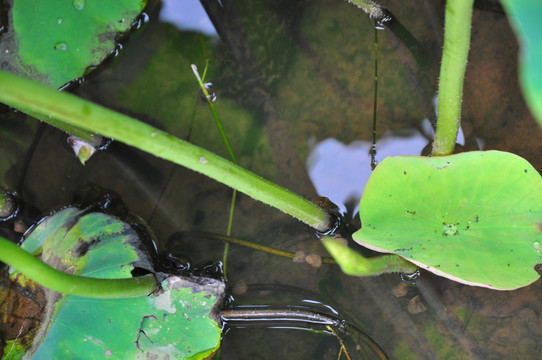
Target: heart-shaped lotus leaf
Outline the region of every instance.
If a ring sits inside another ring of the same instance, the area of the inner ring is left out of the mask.
[[[114,359],[209,359],[219,348],[221,332],[216,313],[217,304],[223,299],[224,283],[210,278],[169,276],[162,283],[163,290],[152,295],[120,299],[99,299],[76,296],[65,296],[37,286],[21,274],[13,271],[11,275],[19,291],[33,299],[45,299],[40,321],[34,322],[34,327],[13,339],[5,339],[3,359]],[[21,246],[29,252],[41,255],[42,260],[62,271],[90,277],[103,278],[128,278],[135,267],[154,271],[137,232],[128,224],[112,216],[95,212],[87,212],[74,208],[67,208],[46,218],[35,227]]]
[[[7,32],[1,37],[0,48],[3,60],[0,68],[36,80],[56,88],[85,75],[90,68],[98,65],[116,49],[118,34],[130,30],[134,20],[140,13],[145,5],[146,0],[49,0],[45,1],[23,0],[11,0],[10,17]]]
[[[542,240],[542,180],[538,172],[524,159],[513,154],[497,151],[469,152],[456,155],[433,158],[412,156],[386,158],[377,166],[364,191],[360,204],[360,213],[362,228],[353,235],[354,240],[366,247],[381,252],[397,254],[427,270],[462,283],[503,290],[515,289],[529,284],[540,278],[534,266],[542,262],[540,247]]]
[[[542,2],[539,0],[502,0],[502,4],[517,35],[521,48],[519,75],[523,93],[531,111],[538,121],[542,126],[542,66],[540,66],[542,59],[542,25],[540,18],[542,11]]]

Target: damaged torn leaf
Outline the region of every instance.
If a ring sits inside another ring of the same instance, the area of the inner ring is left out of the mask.
[[[103,359],[207,359],[216,352],[220,343],[220,327],[214,310],[223,298],[224,283],[215,279],[194,277],[167,276],[162,284],[163,290],[147,296],[118,299],[99,299],[76,296],[64,296],[38,286],[12,269],[13,288],[32,297],[36,294],[46,294],[40,321],[26,333],[4,340],[3,359],[56,359],[66,358]],[[37,225],[24,241],[22,247],[29,252],[40,255],[45,262],[59,270],[84,276],[100,278],[128,278],[134,268],[154,272],[149,255],[144,250],[138,234],[131,226],[112,216],[95,212],[87,212],[74,208],[67,208],[46,218]]]
[[[62,304],[46,337],[33,355],[33,359],[81,358],[92,359],[204,359],[212,357],[219,347],[221,332],[214,310],[224,291],[224,284],[218,280],[206,279],[204,285],[198,286],[193,278],[169,277],[163,283],[164,292],[158,295],[154,295],[124,299],[111,299],[107,300],[68,296]]]

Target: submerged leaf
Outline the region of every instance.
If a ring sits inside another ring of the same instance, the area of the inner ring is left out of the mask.
[[[204,359],[216,352],[219,346],[221,333],[215,309],[223,298],[224,282],[208,278],[168,276],[162,284],[162,290],[152,295],[120,299],[99,299],[76,296],[65,296],[37,286],[20,274],[13,272],[16,286],[26,292],[45,295],[46,302],[40,324],[26,334],[4,342],[4,359],[19,359],[23,356],[33,359],[57,359],[61,358],[110,359]],[[44,261],[60,270],[79,275],[98,278],[129,278],[134,267],[153,273],[153,267],[136,231],[127,224],[116,218],[102,213],[90,213],[74,208],[67,208],[48,217],[37,225],[21,246],[31,253],[39,254]]]
[[[540,175],[527,161],[513,154],[497,151],[463,153],[450,156],[429,158],[416,156],[386,158],[374,171],[364,191],[360,206],[360,214],[363,228],[353,235],[354,240],[364,246],[377,251],[397,254],[427,270],[462,283],[503,290],[514,289],[530,284],[540,277],[534,267],[542,261],[540,246],[542,239],[542,183]]]

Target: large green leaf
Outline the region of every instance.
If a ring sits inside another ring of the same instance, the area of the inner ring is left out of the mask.
[[[520,80],[523,92],[528,105],[539,123],[542,124],[542,23],[540,20],[540,14],[542,14],[542,2],[538,0],[502,0],[502,4],[515,30],[521,45],[520,68]]]
[[[1,46],[3,61],[1,67],[33,79],[39,80],[53,87],[57,88],[72,80],[83,76],[89,68],[100,64],[116,47],[116,39],[120,33],[130,29],[134,20],[144,7],[146,0],[50,0],[44,1],[22,0],[14,0],[11,9],[11,19],[7,33],[2,38]]]
[[[39,359],[101,359],[105,358],[114,359],[204,359],[215,353],[219,347],[221,331],[214,310],[223,295],[225,285],[220,281],[207,278],[168,276],[162,283],[163,291],[147,296],[119,299],[97,299],[75,296],[61,297],[50,291],[46,291],[48,300],[40,328],[20,338],[7,342],[4,348],[4,359],[20,359],[26,351],[26,358]],[[43,260],[60,270],[85,276],[100,278],[128,278],[135,267],[153,271],[147,254],[142,249],[137,233],[127,224],[111,216],[100,213],[89,213],[73,208],[67,208],[45,219],[29,235],[22,246],[27,251],[40,254]],[[31,290],[34,285],[21,274],[11,274],[21,286]]]
[[[497,289],[513,289],[528,285],[539,278],[534,266],[542,262],[540,250],[542,219],[542,180],[537,171],[525,160],[513,154],[497,151],[463,153],[451,156],[429,158],[416,156],[386,158],[374,171],[364,191],[360,205],[362,228],[352,236],[362,245],[377,251],[397,254],[425,269],[462,283]]]

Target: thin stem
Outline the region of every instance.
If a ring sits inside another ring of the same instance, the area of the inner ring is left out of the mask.
[[[323,209],[300,196],[236,165],[213,153],[175,137],[165,132],[130,117],[105,108],[67,93],[58,92],[38,83],[0,71],[0,101],[22,111],[44,115],[44,119],[52,118],[106,136],[203,174],[276,208],[323,232],[329,230],[331,221],[330,215]]]
[[[374,82],[373,105],[373,118],[372,141],[372,145],[370,153],[371,155],[371,169],[374,170],[378,164],[376,157],[377,150],[376,149],[376,128],[377,124],[378,86],[378,24],[375,19],[374,34]]]
[[[322,238],[323,244],[339,265],[344,273],[354,276],[370,276],[393,272],[413,273],[418,269],[415,265],[397,255],[385,255],[366,258],[357,252],[351,249],[340,240],[327,236]]]
[[[209,94],[208,90],[204,83],[208,68],[208,61],[207,59],[202,78],[199,74],[196,65],[192,64],[191,66],[194,74],[206,99],[220,134],[226,147],[231,159],[234,164],[238,164],[232,148],[224,130],[215,108],[213,101],[214,101],[213,96]],[[234,188],[232,195],[228,222],[226,236],[231,236],[232,227],[235,208],[235,204],[237,195],[237,192]],[[229,249],[229,243],[226,243],[224,248],[223,257],[223,273],[224,277],[227,277],[227,260]]]
[[[212,240],[219,240],[224,242],[233,244],[253,249],[259,251],[271,254],[277,256],[293,259],[296,254],[292,252],[277,249],[245,240],[213,233],[207,232],[191,232],[184,235],[195,237],[201,237]],[[335,260],[328,257],[322,258],[322,263],[327,264],[337,264]]]
[[[432,156],[445,156],[453,153],[460,124],[463,84],[470,44],[472,8],[474,0],[448,0],[446,4],[444,38],[444,46],[439,81],[437,127],[432,152]]]
[[[237,191],[234,189],[232,193],[232,196],[230,204],[230,209],[228,223],[227,227],[226,236],[231,236],[231,234],[233,223],[233,218],[235,209],[235,205],[237,196]],[[227,262],[229,251],[229,244],[230,243],[226,242],[224,247],[223,256],[223,274],[226,279],[227,277],[227,270],[228,260]]]
[[[212,114],[214,120],[221,135],[226,147],[231,159],[232,159],[233,163],[237,164],[237,160],[230,145],[229,141],[224,130],[213,103],[213,100],[207,89],[203,80],[205,77],[207,70],[207,65],[205,68],[203,77],[200,77],[197,69],[196,65],[192,64],[191,66],[194,73],[197,79],[201,89],[206,99]]]
[[[232,197],[230,205],[229,219],[228,222],[226,234],[227,236],[231,236],[231,234],[233,223],[233,218],[234,214],[235,206],[237,195],[237,191],[234,189],[232,193]]]
[[[57,270],[36,258],[15,244],[0,236],[0,261],[1,261],[15,268],[29,278],[43,286],[55,291],[64,293],[69,295],[73,295],[97,298],[124,298],[150,295],[156,288],[157,282],[153,274],[149,274],[141,277],[117,279],[108,279],[84,277],[65,273]]]
[[[339,352],[338,359],[340,359],[342,353],[344,352],[347,359],[347,360],[351,360],[351,358],[342,339],[329,324],[325,327],[336,337],[339,342],[340,346],[340,350]]]

